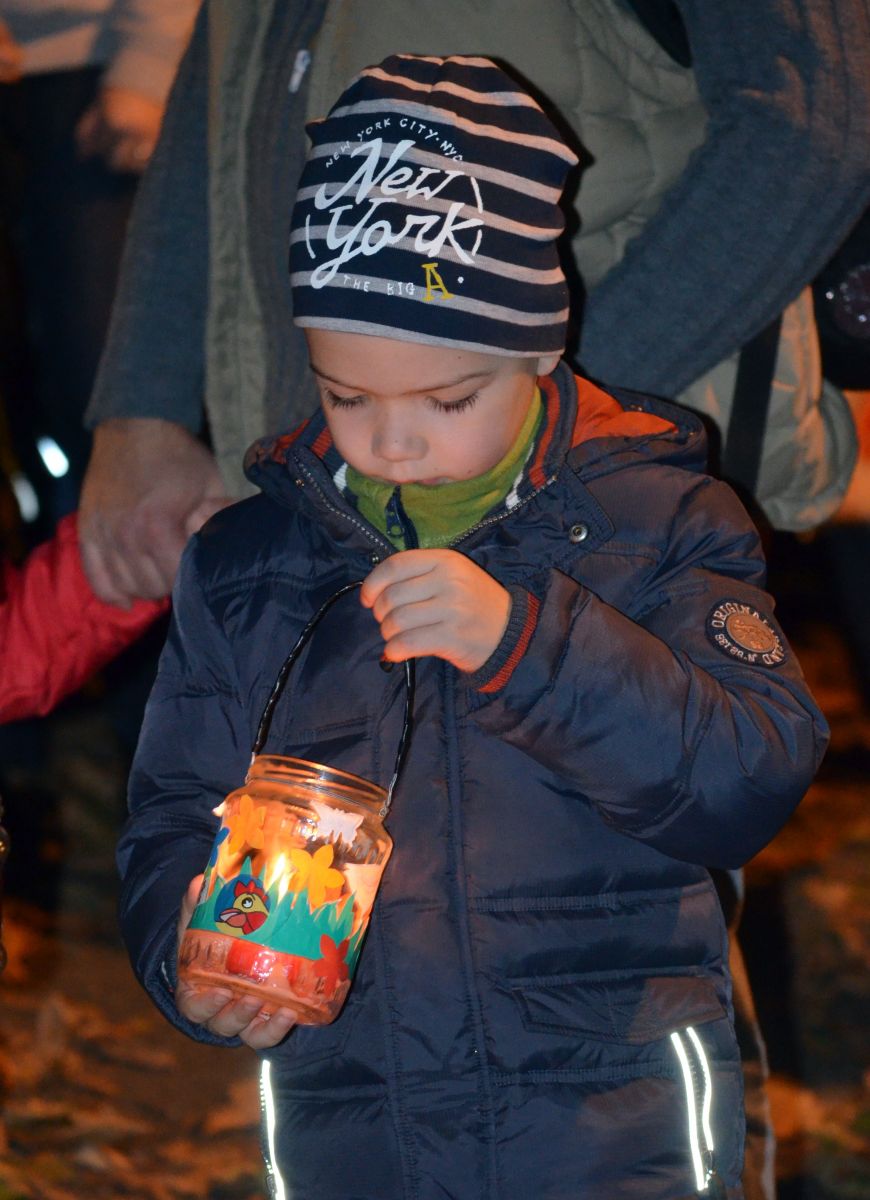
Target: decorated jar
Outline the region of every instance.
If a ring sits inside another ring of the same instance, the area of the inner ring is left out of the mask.
[[[393,846],[381,820],[389,805],[388,791],[362,778],[310,761],[273,755],[256,755],[244,785],[231,793],[216,812],[221,819],[195,911],[179,950],[179,977],[190,982],[227,988],[237,994],[256,994],[270,1005],[291,1008],[301,1024],[327,1024],[338,1015],[349,990],[382,873]]]

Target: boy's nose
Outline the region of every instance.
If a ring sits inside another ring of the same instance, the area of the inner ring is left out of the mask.
[[[422,459],[426,452],[425,439],[417,432],[403,423],[386,421],[380,424],[373,432],[372,445],[373,454],[384,461],[393,462],[414,461]]]

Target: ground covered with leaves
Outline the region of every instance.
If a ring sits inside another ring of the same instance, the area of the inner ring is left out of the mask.
[[[133,979],[116,932],[113,846],[122,816],[125,758],[119,747],[110,701],[93,699],[70,705],[33,735],[41,749],[30,763],[7,769],[4,782],[14,843],[5,926],[9,963],[0,983],[0,1200],[263,1200],[254,1055],[243,1049],[226,1052],[198,1046],[175,1032],[158,1015]],[[792,547],[783,618],[833,730],[833,745],[818,781],[788,827],[750,867],[742,939],[772,1063],[771,1098],[779,1142],[777,1167],[781,1200],[870,1200],[870,714],[859,698],[846,650],[817,574],[807,584],[814,603],[801,602],[802,590],[817,562]]]

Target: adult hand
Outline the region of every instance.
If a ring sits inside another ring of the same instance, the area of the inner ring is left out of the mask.
[[[80,496],[79,532],[84,570],[98,597],[126,609],[135,598],[158,599],[170,592],[186,540],[216,511],[234,501],[227,495],[213,455],[198,440],[180,425],[157,418],[111,419],[96,427],[91,457]]]
[[[24,53],[21,46],[15,42],[9,29],[5,22],[0,18],[0,83],[14,83],[21,79]]]
[[[157,141],[163,114],[163,106],[152,98],[134,90],[121,87],[105,86],[77,123],[75,135],[80,154],[84,157],[101,155],[114,171],[142,173],[147,165]]]
[[[224,1037],[238,1037],[253,1049],[262,1050],[276,1045],[285,1038],[295,1023],[294,1013],[286,1008],[265,1004],[256,996],[239,997],[227,989],[194,984],[179,979],[175,993],[176,1005],[180,1013],[189,1020],[206,1028],[213,1034]],[[192,880],[183,899],[178,927],[178,941],[179,947],[195,908],[204,876],[200,875]]]
[[[371,609],[380,627],[385,644],[384,657],[390,661],[433,655],[447,660],[461,670],[471,672],[482,666],[498,646],[507,627],[511,606],[510,594],[496,580],[461,553],[451,550],[406,550],[385,559],[365,579],[361,592],[362,604]]]

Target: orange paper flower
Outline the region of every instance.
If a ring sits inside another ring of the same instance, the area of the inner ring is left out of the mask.
[[[309,902],[312,908],[317,908],[325,902],[327,891],[342,888],[344,881],[342,873],[331,866],[334,855],[332,844],[323,845],[312,855],[303,850],[291,849],[290,855],[294,873],[291,883],[292,890],[299,892],[307,887]]]
[[[230,831],[228,850],[233,853],[238,853],[246,846],[252,849],[262,849],[264,845],[264,825],[266,814],[266,805],[255,805],[250,795],[244,794],[240,799],[239,808],[235,815],[227,820]]]
[[[339,983],[349,979],[349,968],[345,959],[350,939],[345,939],[337,945],[333,939],[326,935],[322,935],[320,939],[320,946],[322,958],[315,962],[314,968],[319,978],[323,979],[326,995],[333,995]]]

